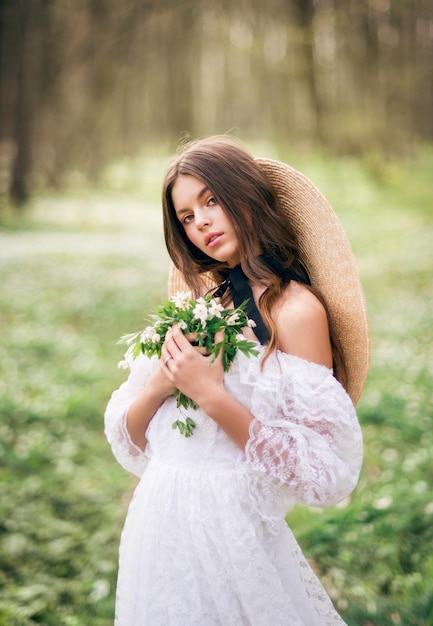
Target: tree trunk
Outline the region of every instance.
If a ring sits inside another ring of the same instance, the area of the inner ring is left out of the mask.
[[[22,207],[29,197],[29,177],[31,169],[32,136],[35,95],[35,58],[36,48],[34,42],[38,21],[38,10],[43,8],[36,6],[36,0],[28,3],[24,0],[16,0],[15,9],[16,39],[14,47],[14,53],[17,72],[15,107],[15,115],[12,128],[12,140],[15,152],[13,160],[10,188],[10,198],[17,207]]]
[[[319,143],[325,142],[324,117],[324,102],[317,83],[317,70],[314,55],[314,34],[313,19],[315,11],[315,5],[314,0],[294,0],[293,4],[296,10],[298,20],[298,24],[301,31],[302,42],[301,49],[301,56],[305,70],[305,78],[315,119],[315,140]]]

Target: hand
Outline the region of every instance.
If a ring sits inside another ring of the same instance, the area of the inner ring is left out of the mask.
[[[196,339],[194,335],[185,336],[176,324],[171,332],[167,333],[161,355],[161,370],[177,389],[200,405],[201,399],[215,393],[224,388],[223,383],[224,372],[220,355],[211,363],[212,357],[206,355],[205,348],[199,348],[190,344]],[[215,342],[222,341],[223,337],[222,331],[215,336]]]
[[[152,377],[150,383],[153,387],[156,394],[160,396],[162,400],[169,396],[175,394],[176,388],[166,375],[163,370],[162,366],[161,366],[155,373]]]

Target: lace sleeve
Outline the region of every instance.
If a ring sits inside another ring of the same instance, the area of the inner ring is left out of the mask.
[[[250,435],[245,449],[251,489],[257,502],[261,507],[287,511],[297,501],[312,506],[327,507],[335,504],[349,495],[357,483],[362,462],[362,436],[354,407],[348,395],[329,369],[280,352],[269,367],[275,371],[259,376],[253,390],[251,410],[255,418],[250,427]]]
[[[126,418],[129,407],[140,392],[145,386],[153,373],[159,365],[157,357],[148,358],[140,355],[135,361],[127,352],[125,356],[125,361],[130,370],[128,380],[121,385],[112,395],[106,409],[104,418],[105,424],[105,434],[115,456],[118,462],[128,471],[140,477],[143,473],[148,462],[148,450],[143,451],[132,442],[126,424]]]

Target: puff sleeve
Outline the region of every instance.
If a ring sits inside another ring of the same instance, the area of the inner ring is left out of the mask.
[[[310,506],[327,507],[337,503],[349,495],[357,483],[362,462],[362,435],[354,407],[349,396],[328,368],[304,360],[294,356],[279,352],[267,359],[262,375],[254,371],[259,366],[258,359],[247,360],[241,367],[241,380],[247,385],[254,380],[255,384],[250,386],[251,400],[250,409],[254,417],[250,427],[245,453],[250,491],[257,507],[265,518],[284,515],[296,501]]]
[[[148,445],[144,452],[132,442],[126,426],[126,418],[129,407],[147,383],[160,364],[157,357],[148,358],[143,355],[134,360],[127,352],[125,356],[125,361],[130,370],[129,378],[112,395],[106,409],[104,417],[105,427],[105,434],[115,457],[121,466],[128,471],[139,477],[143,474],[148,462]]]

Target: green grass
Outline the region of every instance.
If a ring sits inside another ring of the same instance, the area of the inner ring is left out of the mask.
[[[125,375],[115,367],[123,352],[116,338],[144,325],[146,314],[165,294],[167,259],[163,244],[158,196],[165,159],[144,160],[139,163],[113,165],[100,190],[74,190],[65,195],[40,196],[20,220],[6,216],[0,238],[0,626],[103,626],[112,624],[119,535],[135,479],[118,467],[102,434],[102,417],[106,401]],[[432,303],[433,233],[431,189],[432,151],[424,148],[412,163],[384,162],[371,154],[364,163],[322,157],[287,159],[311,176],[336,208],[353,244],[365,288],[372,335],[371,371],[358,410],[365,438],[365,462],[360,483],[352,498],[326,512],[297,506],[287,519],[349,626],[433,625],[433,412]]]

